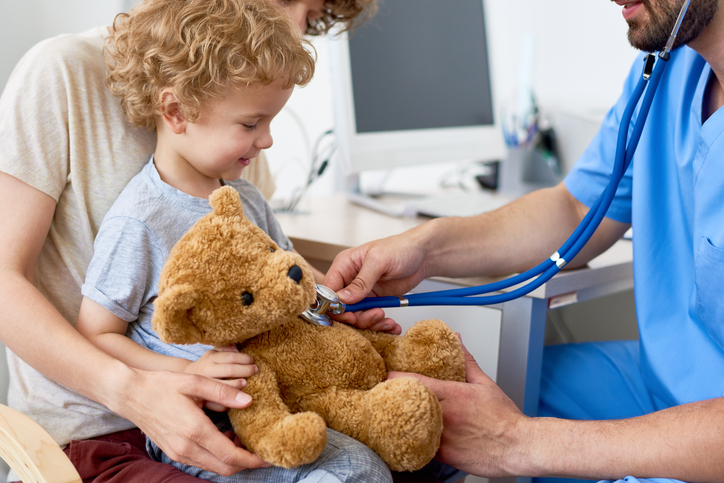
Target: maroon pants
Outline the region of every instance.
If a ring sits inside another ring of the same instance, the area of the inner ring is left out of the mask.
[[[197,483],[205,481],[188,475],[170,465],[154,461],[148,455],[145,448],[145,437],[139,429],[131,429],[91,439],[71,442],[64,450],[80,475],[84,483],[127,483],[131,482],[158,483]]]
[[[186,474],[170,465],[154,461],[148,455],[145,448],[145,437],[139,429],[132,429],[90,439],[71,442],[64,450],[80,475],[84,483],[197,483],[207,481]],[[413,473],[393,473],[395,482],[412,482],[419,483],[440,481],[429,476],[422,478]]]

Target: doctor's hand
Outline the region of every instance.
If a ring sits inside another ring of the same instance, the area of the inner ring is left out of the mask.
[[[356,303],[368,296],[400,296],[416,286],[425,278],[425,252],[417,242],[412,230],[401,234],[367,243],[344,251],[338,254],[324,278],[324,285],[337,292],[341,300],[347,304]],[[392,319],[386,318],[383,309],[371,309],[366,311],[337,315],[335,319],[363,329],[379,330],[400,333],[400,328]]]
[[[243,408],[251,404],[251,397],[240,391],[238,381],[235,385],[197,375],[164,371],[143,371],[132,369],[132,373],[118,384],[118,394],[109,395],[115,404],[106,404],[115,412],[132,421],[173,460],[227,476],[245,469],[271,466],[256,455],[236,445],[233,440],[221,433],[201,408],[209,401],[219,408]]]
[[[436,459],[471,474],[490,478],[521,475],[520,470],[515,469],[523,456],[518,453],[519,442],[527,436],[527,423],[530,421],[502,391],[480,368],[470,353],[464,348],[467,383],[439,380],[416,374],[390,372],[389,378],[405,376],[418,379],[436,394],[440,402],[443,416],[443,432],[440,446]]]

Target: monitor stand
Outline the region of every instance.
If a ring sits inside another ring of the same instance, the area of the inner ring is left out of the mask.
[[[382,193],[378,195],[365,194],[361,192],[361,186],[359,174],[347,175],[346,182],[346,190],[347,198],[353,203],[392,217],[402,217],[406,215],[403,202],[395,202],[391,199],[383,200],[384,197],[391,198],[392,194],[386,194]]]
[[[391,193],[385,192],[377,195],[362,193],[358,183],[359,179],[352,177],[349,181],[347,195],[349,200],[354,203],[384,214],[395,217],[409,217],[424,216],[429,217],[472,216],[491,211],[511,202],[515,198],[503,195],[490,190],[476,189],[463,190],[458,188],[445,189],[427,194],[403,193]]]

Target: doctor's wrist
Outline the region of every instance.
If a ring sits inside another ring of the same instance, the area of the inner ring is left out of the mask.
[[[414,242],[423,252],[423,262],[425,273],[425,277],[444,276],[455,276],[455,274],[450,272],[451,266],[451,262],[455,256],[456,244],[454,241],[457,237],[458,224],[456,218],[437,218],[431,220],[416,228]]]
[[[582,456],[587,448],[581,442],[587,438],[592,438],[587,424],[576,424],[580,422],[548,417],[526,418],[525,427],[521,427],[518,433],[519,448],[517,461],[512,462],[517,470],[517,474],[535,477],[561,477],[595,479],[602,479],[594,478],[581,468],[580,464],[590,458],[590,455]]]

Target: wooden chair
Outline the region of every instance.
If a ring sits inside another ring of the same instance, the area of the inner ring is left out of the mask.
[[[82,483],[82,479],[61,448],[45,430],[29,417],[5,405],[0,405],[0,456],[22,479],[23,483]]]

